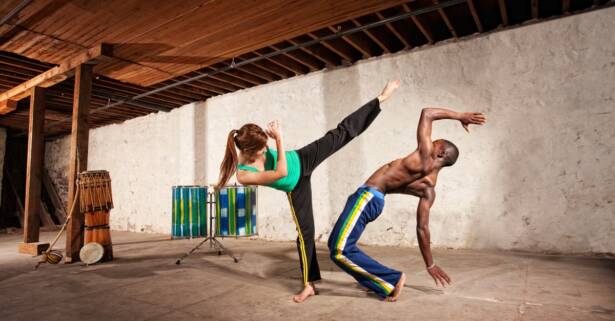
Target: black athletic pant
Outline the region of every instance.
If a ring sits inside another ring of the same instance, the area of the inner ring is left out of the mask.
[[[321,138],[298,150],[301,166],[301,176],[294,190],[288,194],[291,209],[298,233],[297,243],[304,285],[321,279],[316,253],[314,222],[312,203],[311,182],[311,174],[318,165],[364,131],[372,122],[380,112],[379,99],[374,99],[369,102],[345,118],[336,128],[329,131]]]

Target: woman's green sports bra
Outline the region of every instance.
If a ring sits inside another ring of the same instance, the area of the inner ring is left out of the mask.
[[[279,179],[271,183],[266,185],[275,189],[287,192],[291,192],[297,184],[301,173],[300,159],[298,153],[294,150],[290,151],[286,151],[287,171],[287,176]],[[275,170],[277,167],[277,151],[267,148],[265,155],[266,158],[264,166],[264,170]],[[240,170],[244,170],[254,172],[260,172],[257,168],[240,164],[236,167]]]

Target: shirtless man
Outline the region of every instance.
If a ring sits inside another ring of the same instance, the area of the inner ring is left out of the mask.
[[[441,139],[431,142],[432,121],[446,119],[458,120],[467,132],[470,124],[481,125],[486,122],[485,114],[473,112],[461,113],[439,108],[424,108],[421,114],[417,130],[418,148],[409,155],[391,162],[381,167],[353,194],[349,197],[344,210],[335,225],[328,240],[331,258],[342,269],[353,276],[362,285],[372,290],[386,301],[397,301],[406,280],[405,274],[382,265],[362,252],[356,244],[367,224],[377,218],[383,210],[385,194],[395,193],[412,195],[420,198],[417,211],[417,236],[421,252],[426,265],[427,272],[432,276],[437,285],[451,284],[451,279],[433,260],[430,247],[429,213],[435,199],[435,187],[439,171],[444,167],[451,166],[456,162],[459,152],[456,146],[449,141]]]

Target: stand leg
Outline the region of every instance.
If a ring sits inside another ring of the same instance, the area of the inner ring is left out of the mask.
[[[216,248],[218,248],[218,254],[220,255],[222,251],[225,251],[227,255],[229,255],[232,259],[233,257],[234,262],[237,263],[239,262],[239,259],[230,251],[226,249],[220,241],[218,241],[214,236],[212,239],[212,243],[214,243]]]
[[[209,193],[209,202],[208,200],[209,208],[209,223],[209,236],[208,236],[188,252],[183,255],[176,261],[176,265],[180,265],[183,260],[184,259],[189,256],[198,249],[206,242],[210,241],[210,249],[213,248],[218,252],[218,255],[221,255],[223,251],[233,259],[235,263],[239,263],[239,259],[230,251],[225,248],[221,242],[217,240],[214,234],[213,224],[214,220],[213,213],[213,204],[215,204],[214,193]]]
[[[197,245],[197,246],[193,248],[188,252],[183,255],[176,261],[176,265],[180,265],[182,260],[189,256],[205,243],[211,239],[212,239],[211,237],[207,237],[202,241]]]

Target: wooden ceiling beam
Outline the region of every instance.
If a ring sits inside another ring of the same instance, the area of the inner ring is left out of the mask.
[[[241,67],[248,67],[256,73],[261,74],[267,75],[271,80],[269,80],[270,82],[286,78],[285,74],[280,74],[280,73],[257,62],[252,62],[254,63],[250,63],[243,66]],[[234,59],[238,62],[242,62],[246,60],[245,59],[237,57]]]
[[[402,36],[399,32],[395,27],[395,26],[390,23],[386,23],[385,25],[390,32],[404,45],[404,49],[409,49],[413,47],[408,40],[406,40],[404,36]],[[384,20],[385,18],[380,12],[376,12],[377,17],[381,20]]]
[[[379,39],[368,29],[365,29],[361,31],[370,38],[373,42],[377,44],[377,45],[383,52],[387,54],[391,52],[385,44]],[[351,19],[351,22],[357,27],[359,27],[363,25],[360,23],[355,19]]]
[[[65,61],[61,64],[11,89],[0,94],[0,101],[12,99],[13,100],[20,100],[30,95],[30,89],[37,87],[45,88],[56,84],[72,76],[74,73],[75,68],[84,63],[92,63],[98,60],[106,60],[107,58],[112,56],[112,46],[105,44],[101,44],[90,49],[80,55]]]
[[[298,53],[296,51],[293,51],[289,52],[285,52],[281,54],[286,57],[287,57],[308,68],[310,72],[316,71],[316,70],[320,69],[320,65],[314,62],[313,60],[307,59],[304,56],[302,60],[302,58],[298,57]],[[276,51],[281,50],[281,49],[274,45],[272,45],[268,47]]]
[[[505,26],[509,25],[508,16],[506,5],[506,1],[504,0],[498,0],[500,13],[502,21],[502,25]],[[562,0],[564,1],[568,1],[569,3],[569,0]]]
[[[484,31],[478,12],[475,7],[474,2],[473,0],[467,0],[467,3],[470,10],[472,16],[475,22],[478,32],[482,33]]]
[[[252,84],[248,82],[242,80],[234,76],[223,73],[219,73],[217,74],[207,76],[210,78],[218,80],[239,88],[242,89],[248,88],[252,86]],[[213,68],[207,67],[201,70],[204,72],[198,71],[196,73],[201,75],[207,72],[213,71]]]
[[[328,41],[325,41],[321,42],[321,46],[322,45],[343,59],[349,62],[351,62],[354,60],[351,53],[346,50],[346,48],[340,48],[336,47],[333,43],[331,43]],[[318,37],[312,33],[307,33],[308,36],[313,39],[317,39]]]
[[[366,59],[371,57],[371,53],[369,52],[364,48],[356,43],[356,41],[349,37],[351,36],[345,35],[340,37],[348,44],[358,51],[362,54],[362,58]],[[337,33],[337,31],[334,27],[330,26],[328,27],[333,33]]]
[[[252,64],[246,64],[238,68],[242,70],[269,82],[275,81],[280,79],[279,76],[266,70],[264,70]]]
[[[304,65],[300,64],[289,58],[278,54],[278,56],[266,58],[266,60],[271,62],[294,73],[295,75],[304,74],[310,71],[308,67],[306,71],[306,67]],[[258,56],[263,56],[263,54],[258,51],[254,51],[253,53]]]
[[[9,100],[0,101],[0,114],[6,114],[13,111],[17,109],[17,102],[18,101],[9,99]]]
[[[538,0],[531,0],[531,5],[532,19],[538,19],[539,17],[539,7]]]
[[[330,65],[334,66],[338,64],[338,60],[337,60],[329,55],[322,52],[315,52],[317,51],[313,49],[314,45],[309,47],[301,47],[300,50],[301,50],[307,54],[312,56],[320,61],[326,65]],[[292,39],[288,39],[290,40],[286,40],[292,45],[299,45],[300,43]]]
[[[238,78],[251,84],[252,85],[259,85],[265,83],[265,81],[259,78],[245,73],[237,69],[233,69],[223,72],[224,74],[231,75],[234,77]]]
[[[570,0],[562,0],[562,13],[569,13],[570,9]],[[499,0],[502,1],[504,0]]]
[[[444,21],[447,26],[448,29],[454,38],[458,38],[458,35],[454,27],[446,14],[442,8],[441,8],[437,10],[441,17]],[[439,4],[439,0],[433,0],[435,4]]]
[[[198,83],[202,83],[210,85],[208,86],[213,86],[220,89],[225,91],[230,92],[241,89],[244,87],[236,86],[234,85],[224,81],[218,79],[213,76],[209,76],[209,77],[202,78],[194,82]]]
[[[418,16],[411,16],[411,19],[427,40],[429,44],[433,44],[434,43],[434,39],[432,33],[428,30],[425,27],[421,21],[420,21]],[[402,4],[402,8],[406,13],[410,13],[412,11],[411,10],[407,4]]]
[[[268,60],[258,61],[252,62],[253,65],[257,65],[262,69],[266,70],[277,75],[283,79],[297,75],[294,71],[289,70],[288,68],[282,67]],[[248,59],[253,59],[259,55],[252,53],[247,53],[237,58],[240,62],[244,61]]]

